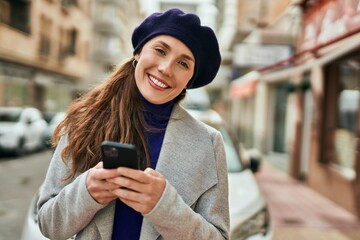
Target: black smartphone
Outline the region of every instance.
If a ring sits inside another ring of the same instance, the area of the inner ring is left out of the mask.
[[[126,167],[134,169],[139,169],[139,162],[138,157],[137,150],[135,146],[131,144],[123,144],[115,142],[109,141],[104,141],[101,145],[101,150],[103,163],[103,167],[107,169],[111,169],[119,167]]]

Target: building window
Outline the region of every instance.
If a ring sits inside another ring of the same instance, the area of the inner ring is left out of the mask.
[[[1,21],[6,23],[10,26],[21,31],[26,33],[30,33],[30,5],[31,1],[17,0],[2,0],[0,4],[1,8],[4,6],[5,6],[4,11],[1,9],[0,12],[1,12],[0,17]]]
[[[41,16],[40,23],[41,30],[40,31],[40,43],[39,52],[41,56],[46,56],[46,57],[50,56],[51,46],[51,34],[52,24],[51,20],[44,16]]]
[[[65,30],[62,28],[60,28],[59,41],[59,48],[58,59],[60,62],[64,60],[66,56],[64,49],[65,49],[66,41],[65,34]]]
[[[62,61],[67,57],[71,55],[75,55],[77,53],[77,49],[76,45],[78,36],[77,30],[76,29],[66,30],[61,28],[60,31],[60,37],[59,56],[58,54],[59,61]]]
[[[78,1],[76,0],[61,0],[61,5],[64,7],[69,7],[76,6],[77,8],[78,4]]]
[[[46,90],[44,94],[44,104],[45,109],[49,111],[65,111],[73,99],[72,100],[71,90],[71,86],[69,85],[62,84],[58,84],[55,86],[49,86]]]
[[[2,23],[9,24],[10,20],[10,7],[9,2],[4,0],[0,0],[0,23]]]
[[[287,103],[288,93],[286,84],[282,83],[274,85],[274,120],[273,118],[274,124],[274,129],[273,142],[272,151],[280,153],[285,153],[286,151],[286,143],[285,139],[286,135],[285,136],[286,130],[286,117]]]
[[[117,11],[117,10],[113,3],[108,3],[106,4],[104,3],[99,6],[98,7],[97,13],[105,19],[113,20],[115,17],[115,19],[118,18]]]
[[[5,80],[0,78],[0,86],[2,87],[0,97],[0,104],[3,106],[21,106],[29,103],[29,91],[30,87],[26,81],[19,80],[17,81],[11,81]]]
[[[332,164],[345,172],[353,171],[354,169],[356,160],[357,144],[359,136],[358,134],[360,127],[359,123],[360,89],[360,53],[353,54],[330,64],[325,70],[325,84],[324,113],[322,128],[322,155],[320,161]]]
[[[76,53],[76,49],[77,35],[77,31],[74,29],[73,29],[68,32],[69,36],[69,44],[68,51],[70,55],[75,55]]]
[[[335,133],[335,153],[336,151],[335,163],[343,167],[350,168],[354,168],[355,161],[356,141],[356,134],[358,127],[358,118],[360,95],[360,54],[359,56],[341,61],[339,64],[338,80],[339,88],[337,99],[338,110],[337,111],[337,125]]]

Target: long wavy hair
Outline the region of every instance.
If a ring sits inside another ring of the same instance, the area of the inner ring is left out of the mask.
[[[76,176],[77,172],[83,172],[95,166],[101,159],[101,144],[104,140],[132,144],[136,145],[139,153],[141,168],[144,169],[150,165],[150,161],[145,130],[146,126],[142,101],[135,80],[135,70],[132,64],[134,58],[132,58],[118,66],[105,82],[93,88],[75,101],[69,108],[65,118],[56,128],[53,135],[52,145],[56,148],[61,137],[67,134],[68,142],[66,147],[62,150],[61,157],[66,164],[71,164],[71,170],[69,174],[64,180],[68,180]],[[184,98],[186,93],[184,90],[180,95],[175,98],[175,102],[178,102]]]

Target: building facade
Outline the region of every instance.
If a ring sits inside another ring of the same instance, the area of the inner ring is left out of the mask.
[[[31,105],[43,110],[55,111],[64,110],[73,98],[72,86],[85,80],[89,67],[89,54],[91,34],[91,15],[90,0],[84,0],[69,1],[41,0],[28,1],[18,0],[12,1],[6,0],[0,0],[0,106],[12,106]]]
[[[80,94],[94,85],[104,81],[117,64],[132,56],[131,36],[133,28],[145,17],[141,12],[139,1],[109,0],[98,1],[84,0],[35,0],[31,1],[19,0],[0,0],[0,106],[13,106],[32,105],[43,111],[65,111],[70,103]]]
[[[299,123],[299,131],[294,139],[303,145],[309,145],[309,155],[308,184],[316,190],[353,213],[360,217],[360,147],[359,143],[360,115],[360,21],[360,1],[334,0],[332,1],[305,1],[302,5],[304,12],[303,31],[299,43],[299,50],[301,54],[295,62],[300,66],[307,66],[300,75],[301,81],[307,81],[311,84],[313,113],[311,120],[309,142],[302,141],[303,126]],[[302,94],[298,96],[300,100],[298,106],[300,116],[306,114],[306,106],[301,104]],[[295,165],[302,164],[298,159],[294,159]],[[295,147],[294,151],[298,151]]]
[[[273,153],[286,158],[288,154],[288,147],[286,143],[286,119],[284,113],[286,109],[285,101],[287,97],[284,88],[281,84],[274,87],[268,96],[261,94],[255,94],[260,84],[257,79],[261,76],[257,70],[273,64],[289,57],[293,54],[296,48],[296,39],[300,24],[299,20],[300,16],[299,12],[292,8],[292,1],[279,1],[275,0],[271,1],[258,0],[256,1],[239,1],[239,15],[237,36],[233,46],[232,69],[232,80],[229,93],[231,100],[231,113],[228,118],[242,143],[249,148],[255,147],[266,153]],[[272,105],[268,105],[272,101],[278,102]],[[274,128],[268,128],[272,123],[274,124]],[[265,100],[267,104],[263,105],[261,104]]]
[[[88,79],[82,86],[84,90],[93,85],[105,80],[114,67],[132,56],[131,35],[135,26],[140,23],[144,16],[141,11],[139,1],[125,0],[104,0],[102,1],[94,1],[92,7],[93,18],[92,37],[92,42],[90,68]]]
[[[360,72],[360,0],[334,0],[312,1],[303,1],[291,1],[283,9],[281,16],[286,16],[286,12],[295,7],[301,9],[301,28],[297,35],[296,49],[290,57],[268,66],[257,69],[255,76],[248,80],[244,77],[232,85],[233,98],[244,96],[249,92],[254,99],[254,121],[252,137],[252,144],[263,151],[266,158],[274,153],[285,153],[279,158],[275,158],[273,164],[286,165],[285,171],[291,176],[298,179],[304,179],[309,186],[354,214],[360,218],[360,153],[359,136],[360,120],[359,116]],[[251,90],[243,91],[247,87]]]

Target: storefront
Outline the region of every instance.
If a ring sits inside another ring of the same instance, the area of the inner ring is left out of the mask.
[[[256,95],[257,83],[259,78],[259,74],[255,71],[247,74],[232,82],[230,90],[230,95],[232,99],[231,110],[230,123],[236,134],[238,140],[242,143],[244,147],[249,148],[254,147],[254,121],[255,121],[254,117],[256,113],[255,101]]]
[[[360,93],[360,44],[360,34],[350,37],[359,44],[354,45],[351,51],[344,51],[342,55],[320,64],[312,70],[312,83],[320,85],[314,92],[314,99],[315,103],[314,108],[315,114],[312,127],[312,137],[310,143],[311,148],[310,163],[310,172],[308,178],[309,185],[326,196],[360,217],[360,157],[359,153],[360,149],[359,139],[360,127],[359,109]],[[337,42],[345,44],[346,39]],[[326,54],[323,59],[327,58]]]
[[[360,144],[358,144],[360,136],[360,110],[359,105],[360,97],[360,0],[330,0],[326,1],[316,1],[305,8],[303,22],[304,22],[302,38],[298,49],[301,54],[296,61],[299,65],[309,65],[309,71],[302,74],[303,78],[310,79],[313,109],[311,121],[310,141],[306,142],[303,137],[304,123],[300,124],[295,138],[299,144],[294,146],[294,153],[300,153],[292,159],[297,170],[301,169],[302,161],[307,156],[298,157],[304,148],[309,149],[307,182],[311,187],[356,215],[360,218]],[[302,116],[305,111],[303,103],[298,102],[297,108]]]
[[[298,179],[303,178],[309,186],[351,212],[360,217],[360,63],[360,0],[327,0],[325,1],[304,1],[303,28],[296,54],[288,59],[260,71],[252,97],[254,110],[253,124],[255,145],[265,154],[270,151],[288,153],[288,175]],[[237,91],[251,83],[238,81],[230,88],[236,98]]]
[[[0,106],[12,106],[29,104],[29,95],[28,86],[33,78],[33,72],[30,68],[22,67],[18,66],[18,65],[0,61]]]
[[[292,67],[279,71],[270,71],[266,73],[254,72],[243,76],[233,82],[230,87],[230,95],[232,98],[232,126],[236,128],[240,133],[242,143],[246,143],[248,147],[256,148],[261,151],[265,159],[282,170],[288,172],[290,165],[290,157],[291,149],[294,137],[294,123],[295,119],[294,96],[291,81],[294,73],[293,68]]]
[[[28,105],[33,106],[43,111],[64,111],[73,99],[74,83],[74,79],[59,74],[47,72],[35,68],[4,61],[0,61],[0,106],[21,106]]]

